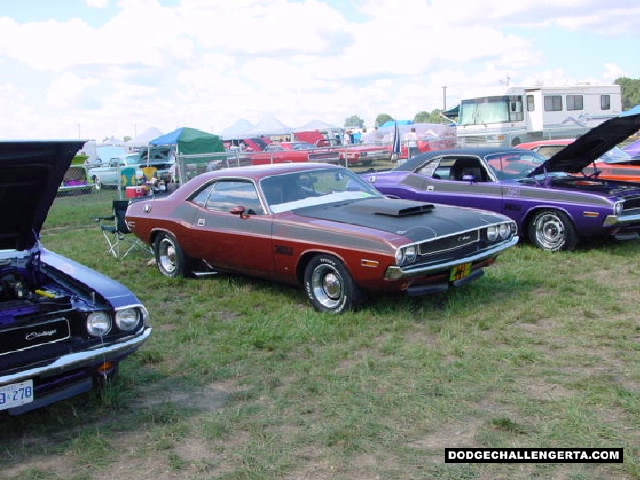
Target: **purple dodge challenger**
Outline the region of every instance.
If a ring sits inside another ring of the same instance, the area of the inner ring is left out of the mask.
[[[387,172],[373,172],[362,175],[386,196],[485,209],[503,213],[517,222],[520,235],[539,248],[551,251],[574,249],[580,237],[610,236],[620,240],[638,238],[640,231],[640,184],[598,179],[597,171],[589,175],[581,174],[582,170],[613,147],[640,129],[640,115],[629,115],[611,119],[596,127],[547,160],[535,152],[508,148],[484,148],[431,151],[417,156]]]

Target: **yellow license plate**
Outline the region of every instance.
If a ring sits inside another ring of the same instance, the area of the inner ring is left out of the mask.
[[[449,279],[451,282],[462,279],[469,276],[471,273],[472,267],[472,263],[465,263],[456,266],[452,268]]]

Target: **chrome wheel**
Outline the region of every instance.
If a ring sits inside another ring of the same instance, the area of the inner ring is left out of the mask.
[[[313,272],[311,282],[314,296],[323,307],[330,309],[334,309],[339,303],[343,295],[342,279],[337,271],[333,266],[326,264],[321,264],[316,267]]]
[[[158,242],[157,257],[157,262],[159,267],[163,273],[172,277],[176,270],[176,248],[174,243],[169,237],[164,237]]]
[[[154,243],[154,250],[156,263],[160,272],[164,275],[169,277],[186,276],[191,276],[191,260],[184,252],[176,238],[170,232],[165,232],[159,234]]]
[[[577,241],[574,227],[567,215],[562,212],[553,210],[544,210],[536,214],[533,218],[529,226],[529,238],[536,246],[544,250],[552,251],[569,250],[573,249]]]
[[[347,267],[337,258],[331,255],[319,254],[312,258],[305,268],[304,276],[305,290],[315,308],[320,312],[337,314],[355,308],[360,304],[362,296],[360,289],[354,281]]]

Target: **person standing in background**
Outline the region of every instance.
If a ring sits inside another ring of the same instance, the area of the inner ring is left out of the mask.
[[[417,136],[415,128],[411,126],[410,132],[406,134],[405,138],[405,142],[407,146],[408,150],[408,160],[419,153],[418,150]]]

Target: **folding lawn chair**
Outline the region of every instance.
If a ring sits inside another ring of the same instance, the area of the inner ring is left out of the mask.
[[[112,205],[113,215],[106,217],[96,217],[94,220],[100,224],[101,231],[107,243],[108,247],[107,252],[117,258],[124,258],[131,252],[138,249],[146,252],[150,254],[154,252],[145,244],[131,233],[125,221],[125,216],[128,204],[128,200],[114,200]]]

